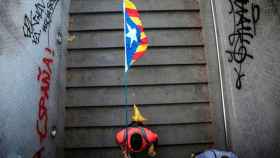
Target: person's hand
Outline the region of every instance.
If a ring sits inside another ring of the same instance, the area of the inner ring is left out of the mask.
[[[124,150],[121,152],[123,153],[123,157],[126,158],[130,158],[130,157],[126,151]]]
[[[193,152],[191,155],[191,158],[195,158],[196,156]]]
[[[156,152],[154,148],[154,145],[153,144],[149,147],[148,152],[149,156],[154,157],[156,156]]]

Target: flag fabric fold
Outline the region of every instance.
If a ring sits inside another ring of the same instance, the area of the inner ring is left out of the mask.
[[[125,57],[125,72],[129,71],[130,66],[134,64],[138,59],[142,57],[147,49],[148,45],[148,39],[144,31],[143,25],[140,19],[140,16],[137,9],[135,5],[132,1],[128,0],[123,0],[124,28],[124,37]]]

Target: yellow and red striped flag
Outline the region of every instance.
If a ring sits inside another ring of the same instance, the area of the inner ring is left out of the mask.
[[[138,59],[142,57],[147,49],[148,45],[148,39],[144,31],[143,25],[140,19],[140,16],[137,9],[135,5],[132,1],[128,0],[124,0],[123,2],[124,32],[124,36],[125,56],[125,71],[127,72],[131,65],[133,65]]]

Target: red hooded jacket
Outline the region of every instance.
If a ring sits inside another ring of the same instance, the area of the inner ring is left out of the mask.
[[[130,127],[123,129],[116,133],[116,142],[129,152],[141,152],[145,150],[152,144],[153,144],[157,143],[158,139],[158,135],[150,130],[150,129],[142,127]],[[132,148],[131,141],[131,136],[136,133],[140,135],[141,135],[142,141],[142,143],[140,149],[136,151]]]

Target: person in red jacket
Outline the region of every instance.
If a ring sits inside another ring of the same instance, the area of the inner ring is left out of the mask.
[[[154,157],[156,154],[155,148],[157,145],[158,139],[158,135],[149,129],[145,127],[143,123],[146,119],[142,116],[136,105],[134,105],[133,111],[132,122],[128,127],[123,129],[116,133],[116,140],[117,144],[119,144],[123,152],[124,158],[135,157],[145,157],[143,158],[150,157]]]

